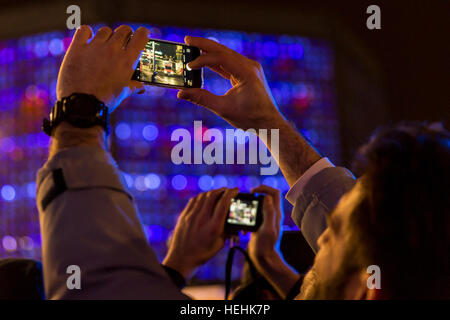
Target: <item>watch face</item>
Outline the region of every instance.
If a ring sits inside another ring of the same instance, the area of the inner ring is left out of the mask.
[[[98,112],[101,108],[98,100],[91,96],[85,95],[74,95],[65,101],[66,109],[69,114],[77,115],[79,117],[87,118],[91,117],[95,118]]]
[[[107,135],[109,134],[108,115],[108,108],[94,96],[87,94],[76,93],[64,98],[56,103],[50,114],[50,120],[46,119],[43,120],[43,131],[50,136],[54,130],[62,121],[66,121],[76,127],[83,128],[88,128],[99,125],[104,129]]]
[[[103,121],[106,122],[107,120],[103,114],[103,109],[104,105],[97,99],[94,96],[82,94],[75,94],[66,99],[64,103],[65,107],[65,112],[66,116],[65,120],[77,127],[87,128],[99,124]]]

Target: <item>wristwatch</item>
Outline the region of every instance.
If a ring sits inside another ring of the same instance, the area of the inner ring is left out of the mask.
[[[66,121],[72,125],[79,128],[89,128],[98,125],[102,126],[107,135],[109,133],[108,112],[108,107],[93,95],[80,93],[74,93],[69,96],[63,98],[55,103],[54,107],[52,109],[48,119],[43,119],[43,130],[47,135],[51,136],[54,130],[62,121]]]

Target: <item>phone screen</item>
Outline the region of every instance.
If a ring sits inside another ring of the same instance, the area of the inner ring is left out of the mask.
[[[202,70],[188,70],[186,65],[200,55],[200,51],[197,47],[188,46],[183,44],[159,40],[149,40],[146,45],[142,53],[136,70],[132,79],[155,85],[178,88],[191,87],[202,88]]]
[[[227,223],[235,225],[252,227],[256,226],[257,215],[258,211],[259,201],[254,199],[244,199],[234,198],[231,203],[229,212],[227,220]]]

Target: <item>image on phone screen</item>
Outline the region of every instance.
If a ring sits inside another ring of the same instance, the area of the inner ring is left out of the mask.
[[[233,199],[230,206],[230,210],[228,215],[227,222],[230,224],[248,226],[256,226],[256,219],[258,210],[259,202],[258,200],[245,199]]]
[[[201,70],[188,70],[187,63],[193,60],[200,55],[200,49],[179,43],[157,40],[149,40],[146,45],[142,53],[136,70],[133,79],[150,84],[168,87],[202,87],[202,74]]]

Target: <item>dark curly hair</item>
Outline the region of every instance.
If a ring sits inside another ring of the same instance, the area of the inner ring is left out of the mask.
[[[381,297],[388,299],[417,299],[450,298],[450,134],[439,124],[411,123],[403,123],[393,127],[386,127],[379,130],[373,135],[369,142],[360,149],[354,163],[355,171],[361,175],[360,181],[363,192],[363,198],[360,204],[352,214],[350,224],[354,238],[352,243],[357,263],[363,268],[373,264],[380,266],[382,282]]]

